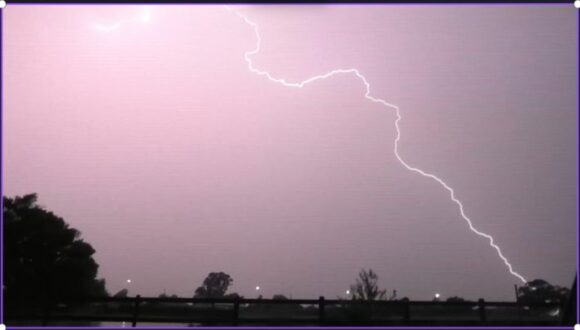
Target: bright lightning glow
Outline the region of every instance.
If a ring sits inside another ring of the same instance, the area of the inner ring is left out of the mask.
[[[105,32],[110,32],[116,30],[121,26],[121,22],[117,22],[117,23],[111,25],[107,25],[95,24],[94,26],[97,30]]]
[[[147,7],[144,7],[143,11],[140,16],[139,18],[141,22],[145,23],[149,22],[149,21],[151,17],[151,9],[149,6],[145,6]]]
[[[477,230],[473,225],[471,219],[465,214],[463,204],[455,196],[454,190],[441,179],[435,175],[426,172],[418,168],[411,166],[404,161],[399,154],[398,149],[401,134],[399,124],[402,118],[399,107],[384,100],[370,95],[370,85],[365,76],[360,73],[358,69],[336,69],[321,75],[313,76],[305,80],[298,82],[289,82],[284,79],[271,76],[269,72],[256,69],[253,64],[251,57],[259,53],[261,45],[261,37],[259,33],[258,25],[239,12],[226,5],[226,9],[233,12],[247,24],[253,28],[257,40],[256,49],[245,52],[244,58],[248,65],[249,70],[253,73],[265,77],[269,80],[287,87],[302,88],[306,85],[313,82],[326,79],[339,74],[350,74],[355,76],[365,85],[366,91],[364,97],[372,102],[380,104],[387,108],[394,109],[396,114],[395,126],[397,134],[394,145],[394,153],[398,160],[407,170],[412,171],[438,182],[443,188],[449,192],[451,200],[458,205],[461,216],[467,223],[471,231],[478,235],[489,240],[489,245],[495,249],[498,255],[507,267],[510,273],[524,283],[528,282],[523,276],[513,270],[512,266],[502,252],[499,246],[494,243],[494,238],[490,235]]]

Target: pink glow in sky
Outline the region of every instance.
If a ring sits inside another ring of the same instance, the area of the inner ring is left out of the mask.
[[[125,287],[130,277],[130,293],[143,295],[174,294],[190,296],[210,271],[224,271],[234,278],[233,290],[251,298],[257,285],[265,298],[278,293],[300,298],[343,295],[362,267],[375,269],[383,287],[414,299],[430,299],[433,294],[512,301],[514,279],[485,240],[471,233],[441,185],[404,169],[393,153],[395,113],[364,99],[364,86],[352,76],[339,76],[298,89],[287,88],[250,73],[242,55],[256,46],[255,32],[237,16],[219,6],[66,6],[10,5],[4,11],[4,106],[5,196],[37,192],[40,203],[64,218],[97,250],[96,258],[111,293]],[[543,278],[554,284],[570,286],[575,272],[577,81],[577,20],[574,6],[480,6],[297,5],[291,6],[239,6],[235,7],[259,25],[263,50],[253,58],[256,67],[293,82],[338,68],[357,68],[368,78],[373,94],[402,108],[400,153],[408,163],[440,176],[454,188],[477,228],[492,235],[516,270],[528,279]]]

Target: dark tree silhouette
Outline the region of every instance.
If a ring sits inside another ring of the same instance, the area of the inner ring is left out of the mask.
[[[377,284],[378,280],[378,276],[371,268],[367,271],[362,269],[357,280],[355,285],[351,285],[350,290],[352,294],[352,300],[364,300],[369,301],[376,300],[380,300],[384,299],[386,294],[386,290],[380,290]]]
[[[124,288],[125,289],[122,289],[113,295],[113,297],[118,298],[124,298],[128,297],[128,289]]]
[[[215,273],[217,272],[213,272],[208,274],[204,281],[202,285],[195,290],[194,298],[215,298],[224,297],[225,294],[229,286],[233,283],[233,279],[227,274],[223,272]]]
[[[455,296],[454,296],[447,298],[446,301],[447,302],[459,303],[462,302],[467,302],[467,300],[461,297]]]
[[[235,293],[230,293],[223,296],[224,298],[233,299],[243,299],[244,297],[240,295],[239,294],[234,292]]]
[[[178,295],[174,294],[172,295],[168,295],[164,293],[161,294],[157,297],[160,298],[179,298]]]
[[[6,306],[17,308],[25,303],[28,308],[41,304],[46,300],[66,302],[78,297],[107,295],[104,280],[96,278],[98,266],[93,257],[95,251],[92,246],[79,238],[80,232],[66,224],[64,220],[36,204],[37,194],[29,194],[12,198],[3,197],[4,232],[5,292]]]
[[[565,287],[555,286],[542,279],[537,279],[527,282],[523,287],[518,287],[518,300],[523,303],[531,303],[554,302],[566,302],[570,294],[570,289]]]

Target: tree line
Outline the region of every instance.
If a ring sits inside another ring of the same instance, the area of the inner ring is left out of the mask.
[[[93,247],[82,239],[79,231],[69,226],[62,218],[47,210],[37,204],[37,193],[9,198],[3,196],[4,236],[4,282],[3,291],[7,310],[23,306],[33,308],[51,301],[58,302],[70,302],[86,297],[110,296],[104,279],[97,278],[98,266],[93,257],[95,251]],[[409,300],[405,297],[398,299],[396,289],[390,294],[378,286],[378,275],[371,269],[362,269],[349,289],[349,299],[358,300]],[[537,279],[527,283],[518,289],[518,302],[565,302],[570,294],[570,289],[553,285],[542,279]],[[233,277],[223,272],[210,272],[192,296],[198,298],[244,298],[236,293],[227,293],[233,282]],[[462,302],[466,299],[455,296],[445,299],[451,302]],[[112,296],[120,297],[128,295],[128,289],[123,289]],[[277,294],[272,299],[289,299],[283,295]],[[159,297],[170,297],[163,293]]]

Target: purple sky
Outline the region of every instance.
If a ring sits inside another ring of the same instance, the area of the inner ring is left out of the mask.
[[[518,284],[487,240],[472,233],[445,189],[434,181],[405,169],[393,154],[396,112],[364,99],[365,87],[354,75],[337,76],[299,88],[288,88],[249,71],[243,55],[257,46],[254,31],[241,18],[219,6],[67,6],[9,5],[4,11],[4,106],[5,194],[9,196],[38,192],[40,204],[65,218],[97,250],[96,258],[111,293],[128,286],[132,294],[157,295],[164,291],[190,297],[210,271],[225,271],[235,279],[232,290],[253,298],[258,284],[265,298],[278,293],[296,298],[341,297],[363,267],[378,272],[381,286],[413,299],[429,299],[435,294],[513,301],[513,284]],[[352,5],[294,6],[236,6],[237,10],[259,25],[263,49],[253,57],[254,66],[289,81],[298,81],[339,68],[358,68],[370,83],[372,95],[401,107],[399,153],[410,165],[435,174],[452,186],[476,228],[493,236],[516,271],[528,279],[543,278],[555,284],[569,286],[575,274],[577,84],[577,14],[573,6],[427,6]]]

